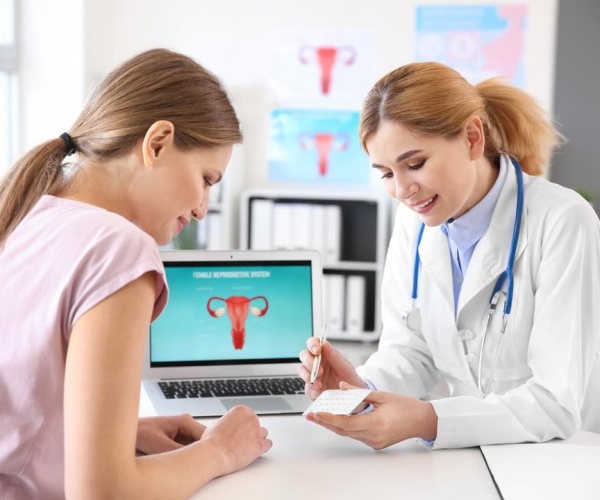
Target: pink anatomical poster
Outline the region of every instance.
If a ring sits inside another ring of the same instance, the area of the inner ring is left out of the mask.
[[[499,77],[516,86],[523,88],[525,84],[525,36],[527,24],[527,5],[517,3],[496,5],[424,5],[416,8],[416,21],[415,60],[420,61],[437,61],[453,67],[473,84],[490,77]]]
[[[271,32],[269,48],[270,55],[269,60],[268,90],[270,101],[277,107],[294,106],[333,107],[338,106],[359,108],[362,101],[373,82],[374,74],[373,62],[374,58],[372,34],[361,31],[339,30],[319,30],[312,28],[278,28]]]
[[[368,158],[360,146],[358,135],[359,111],[300,109],[275,109],[270,114],[268,153],[268,174],[270,182],[289,183],[345,184],[367,184],[370,179],[370,166]]]

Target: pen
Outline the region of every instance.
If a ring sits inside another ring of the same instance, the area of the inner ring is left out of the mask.
[[[315,357],[311,373],[310,382],[313,385],[316,380],[321,360],[321,353]],[[322,327],[321,332],[319,339],[319,344],[321,347],[326,338],[326,334],[327,326],[325,323]]]

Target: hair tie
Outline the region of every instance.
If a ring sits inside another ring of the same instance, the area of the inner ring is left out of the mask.
[[[60,135],[60,137],[63,141],[67,149],[66,156],[69,156],[73,154],[77,151],[77,147],[75,143],[71,137],[67,132],[65,132]]]

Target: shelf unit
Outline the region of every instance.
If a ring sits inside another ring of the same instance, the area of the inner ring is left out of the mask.
[[[239,144],[233,146],[232,156],[222,181],[210,188],[208,212],[206,217],[200,221],[191,221],[180,234],[175,236],[172,242],[161,249],[172,250],[197,249],[202,250],[233,250],[238,248],[238,202],[240,195],[244,188],[244,174],[246,165],[243,146]]]
[[[208,210],[206,216],[201,220],[192,219],[187,226],[185,226],[181,233],[175,235],[170,243],[161,248],[167,250],[190,250],[194,249],[207,250],[227,250],[231,247],[228,229],[230,225],[227,221],[227,211],[225,208],[226,204],[224,191],[226,187],[222,182],[213,187],[210,194]]]
[[[368,191],[357,192],[284,190],[263,188],[243,191],[240,198],[240,249],[294,249],[309,248],[319,250],[322,256],[323,272],[323,321],[329,324],[329,339],[361,341],[378,341],[381,329],[380,306],[380,295],[383,266],[389,235],[389,199],[381,193]],[[319,237],[299,237],[306,231]]]

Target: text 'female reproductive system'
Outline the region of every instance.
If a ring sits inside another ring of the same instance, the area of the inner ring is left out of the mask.
[[[243,296],[233,296],[226,299],[219,297],[211,297],[207,302],[207,311],[213,317],[218,318],[224,315],[226,309],[231,322],[232,328],[231,332],[233,345],[236,350],[240,350],[244,348],[246,330],[245,323],[249,312],[258,317],[264,316],[267,312],[269,305],[265,296],[256,296],[252,298],[248,298]],[[212,309],[210,303],[215,300],[224,302],[223,306]],[[258,307],[249,305],[256,300],[260,300],[264,301],[264,306],[262,309]]]

